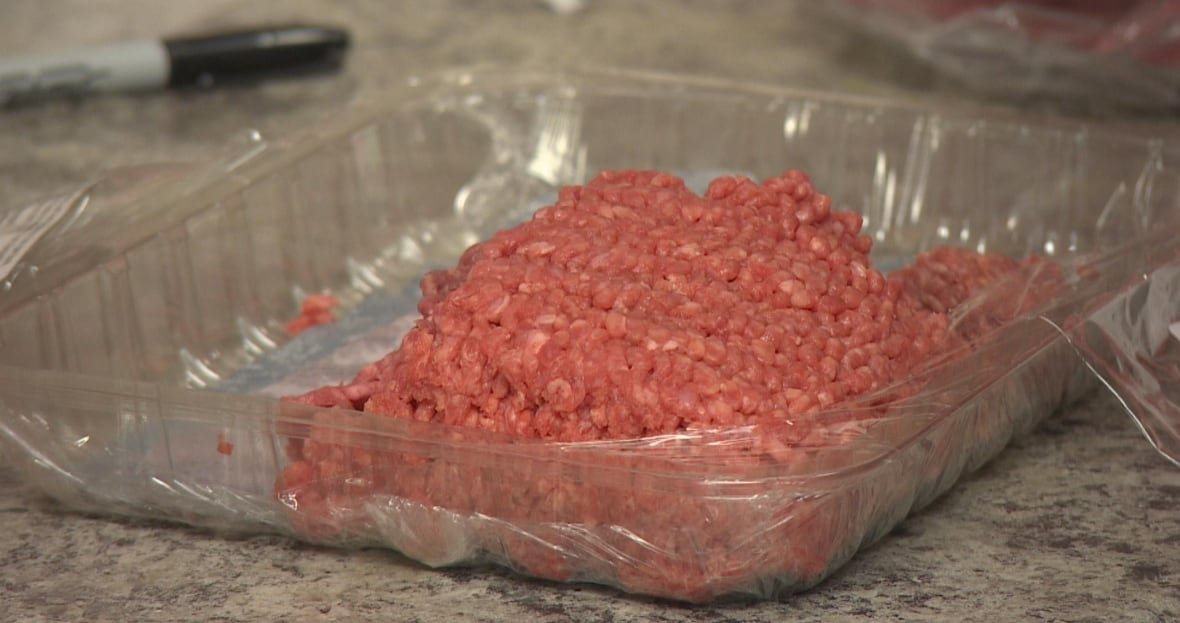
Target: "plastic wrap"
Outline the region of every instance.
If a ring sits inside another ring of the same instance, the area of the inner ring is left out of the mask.
[[[330,544],[388,546],[431,566],[492,563],[548,579],[602,583],[630,591],[694,602],[737,594],[768,598],[813,585],[1057,408],[1094,387],[1098,370],[1174,461],[1179,444],[1170,385],[1175,355],[1160,358],[1160,325],[1176,320],[1175,239],[1176,151],[1156,141],[1033,120],[968,117],[735,83],[625,73],[507,74],[489,70],[419,80],[349,111],[301,140],[270,141],[256,136],[210,166],[165,167],[127,180],[111,176],[80,197],[78,216],[46,233],[22,261],[0,300],[0,434],[5,454],[34,486],[74,508],[168,519],[225,530],[279,531]],[[805,169],[838,206],[865,214],[878,266],[897,267],[939,243],[1052,260],[1002,281],[955,313],[955,327],[972,341],[901,382],[820,416],[831,424],[800,440],[776,423],[615,442],[534,443],[467,429],[280,403],[273,397],[345,378],[395,343],[415,305],[417,280],[426,270],[450,264],[469,244],[524,218],[564,184],[580,182],[599,168],[660,168],[695,178],[729,170],[767,177],[788,168]],[[332,457],[340,472],[315,487],[330,503],[304,506],[290,481],[275,489],[280,474],[309,446]],[[283,329],[307,294],[326,291],[339,299],[338,322],[291,336]]]
[[[1047,0],[844,0],[823,5],[847,22],[900,43],[915,56],[960,81],[982,91],[1010,96],[1047,95],[1073,100],[1080,105],[1104,104],[1137,109],[1170,110],[1180,104],[1180,3],[1170,0],[1094,0],[1078,2]]]
[[[1093,281],[1088,284],[1091,297],[1082,313],[1066,320],[1066,333],[1104,384],[1132,415],[1149,442],[1171,462],[1180,465],[1180,238],[1174,228],[1164,228],[1159,232],[1117,252],[1109,253],[1082,271]],[[1126,278],[1128,266],[1138,267],[1138,271]]]

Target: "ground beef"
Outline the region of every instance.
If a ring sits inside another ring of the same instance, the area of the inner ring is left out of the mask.
[[[661,451],[715,467],[715,474],[789,473],[791,461],[811,461],[802,473],[844,468],[814,462],[864,459],[834,451],[881,421],[884,432],[868,444],[885,444],[915,433],[903,418],[881,418],[895,400],[917,393],[923,366],[1002,324],[1036,299],[1005,291],[1003,308],[975,304],[965,316],[963,303],[983,289],[1028,282],[1017,269],[1039,274],[1036,265],[959,249],[937,248],[888,278],[872,267],[860,215],[832,211],[830,198],[815,191],[806,175],[793,171],[759,184],[742,177],[721,177],[698,197],[677,178],[651,171],[603,172],[586,186],[563,188],[556,203],[537,212],[533,219],[470,248],[452,270],[431,273],[422,280],[421,317],[396,351],[362,370],[352,383],[316,389],[289,402],[372,412],[408,426],[456,425],[440,431],[535,441],[619,440],[694,429],[723,430],[759,423],[761,435],[713,444],[651,446],[648,453],[601,453],[560,465],[510,453],[473,459],[447,450],[459,441],[422,449],[400,432],[372,439],[357,437],[341,412],[316,414],[316,424],[294,436],[276,492],[303,535],[317,538],[375,530],[416,559],[441,565],[457,547],[472,547],[518,569],[543,577],[607,582],[634,591],[694,600],[724,593],[765,577],[788,577],[800,585],[816,580],[860,541],[849,530],[890,497],[886,488],[911,486],[914,476],[881,468],[875,498],[859,499],[859,489],[836,489],[802,497],[778,494],[771,483],[750,496],[708,496],[708,478],[646,484]],[[475,538],[448,532],[447,512],[479,523]],[[394,505],[393,518],[372,512]]]
[[[285,329],[288,334],[294,336],[315,326],[334,323],[336,319],[332,310],[340,304],[337,298],[329,294],[314,294],[305,297],[301,302],[299,314],[285,325]]]
[[[761,417],[792,418],[879,388],[906,374],[946,343],[947,311],[974,291],[1017,264],[1007,257],[940,248],[900,278],[887,279],[868,261],[871,239],[860,234],[862,218],[851,212],[832,212],[830,198],[815,191],[806,175],[793,171],[760,184],[739,176],[718,178],[698,197],[678,178],[651,171],[604,172],[585,186],[564,188],[555,204],[539,211],[532,220],[470,248],[453,270],[431,273],[422,280],[421,319],[394,353],[362,371],[351,385],[319,389],[295,400],[319,406],[353,408],[390,416],[480,428],[528,438],[576,441],[640,437],[699,427],[740,425]]]

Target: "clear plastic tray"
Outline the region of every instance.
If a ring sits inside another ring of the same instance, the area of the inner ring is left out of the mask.
[[[813,585],[1045,416],[1095,385],[1091,367],[1133,407],[1138,397],[1160,409],[1140,422],[1163,453],[1180,456],[1169,400],[1142,391],[1142,379],[1166,378],[1169,369],[1118,374],[1118,363],[1159,349],[1167,334],[1118,331],[1151,316],[1154,327],[1175,320],[1176,230],[1163,226],[1175,209],[1175,150],[1153,140],[1036,120],[951,114],[745,84],[605,71],[547,75],[485,70],[412,80],[376,101],[363,102],[294,140],[248,136],[211,165],[168,165],[111,173],[77,196],[71,212],[24,257],[0,296],[0,440],[5,454],[34,486],[76,508],[170,519],[223,530],[278,531],[325,543],[390,546],[429,565],[493,563],[550,579],[608,584],[625,590],[696,602],[734,594],[772,597]],[[1051,258],[1058,272],[1005,283],[958,315],[960,325],[1019,310],[1018,317],[903,384],[830,413],[832,428],[805,442],[786,443],[774,424],[629,441],[568,444],[525,442],[467,430],[279,403],[276,386],[241,381],[293,357],[322,358],[333,328],[313,330],[293,340],[283,329],[305,294],[329,290],[342,301],[340,326],[359,334],[394,324],[398,309],[413,309],[416,280],[428,269],[452,263],[466,246],[525,217],[561,184],[579,183],[601,168],[659,168],[692,177],[730,170],[762,177],[802,168],[839,207],[864,213],[880,264],[894,266],[939,243]],[[316,443],[359,471],[339,474],[330,513],[309,511],[276,485],[293,445]],[[1133,303],[1146,286],[1158,289],[1156,307]],[[393,311],[376,325],[363,314],[374,306]]]

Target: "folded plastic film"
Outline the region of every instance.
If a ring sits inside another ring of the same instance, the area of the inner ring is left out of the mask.
[[[1125,281],[1113,296],[1099,297],[1088,312],[1068,330],[1068,335],[1093,371],[1116,396],[1137,423],[1151,444],[1166,458],[1180,466],[1180,245],[1180,230],[1168,229],[1172,241],[1160,243],[1154,252],[1172,257],[1154,263]]]

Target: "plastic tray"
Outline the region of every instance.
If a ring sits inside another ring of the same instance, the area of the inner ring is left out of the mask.
[[[326,543],[391,546],[429,565],[495,563],[549,579],[603,583],[628,590],[694,602],[735,594],[773,597],[814,584],[1047,415],[1095,384],[1070,339],[1112,335],[1090,320],[1094,309],[1120,309],[1125,291],[1149,283],[1145,275],[1176,260],[1176,241],[1158,226],[1174,209],[1174,151],[1157,141],[1042,121],[950,114],[754,85],[604,71],[540,74],[484,70],[420,79],[340,114],[302,138],[281,142],[251,135],[210,165],[171,165],[110,174],[75,198],[71,213],[26,256],[0,295],[0,442],[31,484],[74,508],[162,518],[224,530],[279,531]],[[765,176],[802,168],[839,207],[865,213],[879,262],[896,263],[938,243],[1051,257],[1060,270],[1050,294],[1018,281],[974,304],[972,310],[1021,309],[1021,316],[908,383],[899,400],[887,391],[833,413],[831,431],[802,445],[781,444],[772,425],[621,442],[574,444],[526,443],[465,430],[280,403],[262,390],[246,394],[234,380],[298,346],[282,329],[306,293],[329,290],[342,299],[342,327],[376,299],[412,308],[416,279],[427,269],[451,263],[472,242],[521,219],[563,183],[578,183],[600,168],[656,168],[693,175],[730,170]],[[310,513],[274,486],[292,445],[313,442],[343,458],[342,464],[381,466],[376,472],[341,473],[331,514]],[[1082,339],[1092,362],[1118,360],[1137,341]],[[1152,441],[1170,444],[1167,429]]]

